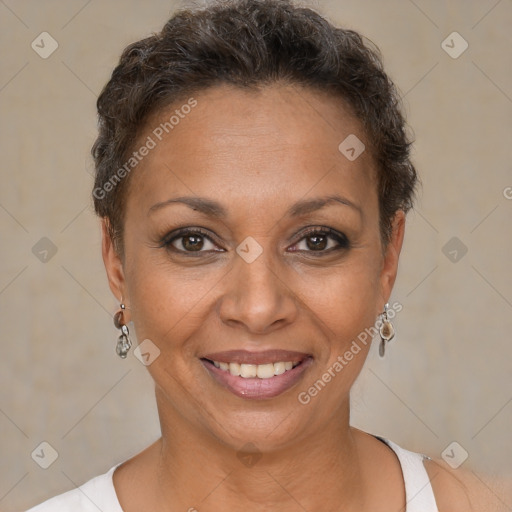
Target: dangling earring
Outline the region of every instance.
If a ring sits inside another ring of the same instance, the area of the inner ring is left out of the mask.
[[[122,302],[120,305],[120,309],[114,316],[114,321],[115,327],[121,330],[121,334],[118,339],[116,347],[116,351],[119,357],[125,359],[129,350],[131,346],[131,341],[129,337],[129,332],[128,328],[124,322],[124,314],[125,306]]]
[[[384,310],[381,315],[382,319],[382,322],[379,328],[379,332],[381,339],[379,347],[379,353],[380,357],[384,357],[385,351],[385,346],[386,342],[390,341],[395,335],[395,331],[393,326],[388,317],[388,309],[389,305],[387,302],[384,306]]]

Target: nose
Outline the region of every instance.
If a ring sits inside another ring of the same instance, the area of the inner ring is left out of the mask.
[[[271,252],[267,249],[255,260],[250,263],[246,262],[240,256],[235,256],[234,267],[227,275],[228,285],[220,301],[219,316],[224,323],[231,326],[240,326],[251,333],[266,334],[290,324],[296,319],[298,310],[298,298],[293,291],[293,287],[286,280],[285,272],[275,268],[276,264],[265,255]]]

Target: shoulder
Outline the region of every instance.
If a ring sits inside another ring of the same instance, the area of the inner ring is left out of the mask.
[[[79,487],[49,499],[42,503],[26,511],[27,512],[68,512],[71,510],[74,512],[96,512],[99,510],[107,510],[110,512],[122,512],[118,501],[113,483],[112,476],[114,471],[117,466],[114,466],[107,472],[91,479]]]
[[[439,512],[508,512],[512,503],[512,480],[485,477],[485,481],[473,471],[461,468],[454,469],[442,459],[424,460],[424,464],[430,480]]]

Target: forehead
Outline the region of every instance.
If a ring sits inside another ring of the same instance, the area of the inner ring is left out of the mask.
[[[372,159],[368,151],[364,151],[354,160],[349,159],[343,151],[345,139],[362,146],[354,148],[359,152],[364,144],[369,147],[360,123],[340,99],[314,90],[288,85],[272,85],[256,91],[221,85],[195,94],[152,116],[139,140],[139,146],[150,141],[151,148],[132,173],[128,202],[149,208],[155,202],[167,200],[170,196],[187,195],[209,196],[256,210],[268,207],[269,200],[279,198],[287,203],[301,198],[339,192],[355,202],[376,197],[376,190]]]

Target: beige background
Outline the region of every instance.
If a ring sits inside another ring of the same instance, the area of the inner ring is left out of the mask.
[[[132,351],[124,362],[114,352],[117,333],[111,321],[117,305],[108,288],[100,255],[99,225],[91,210],[90,190],[92,182],[89,149],[95,137],[95,100],[125,45],[159,29],[178,3],[167,1],[7,0],[0,2],[2,63],[0,86],[2,144],[0,174],[0,324],[2,344],[0,363],[0,510],[17,511],[81,483],[144,448],[160,435],[151,381]],[[485,481],[488,471],[512,472],[512,272],[512,199],[511,135],[512,121],[512,4],[510,0],[437,1],[319,1],[310,4],[338,24],[361,31],[381,48],[387,69],[405,97],[408,118],[417,139],[413,156],[424,186],[416,210],[410,213],[399,276],[392,298],[404,305],[395,323],[397,334],[383,361],[376,356],[376,343],[353,393],[353,425],[391,439],[405,447],[437,457],[455,440],[470,454],[463,466],[473,470]],[[32,460],[31,453],[44,440],[58,452],[58,459],[45,471]],[[458,59],[450,58],[440,43],[455,30],[470,44]],[[30,46],[42,31],[48,31],[60,47],[44,60]],[[455,264],[443,252],[443,247],[454,235],[469,249]],[[51,240],[58,251],[42,263],[31,250],[43,236]]]

